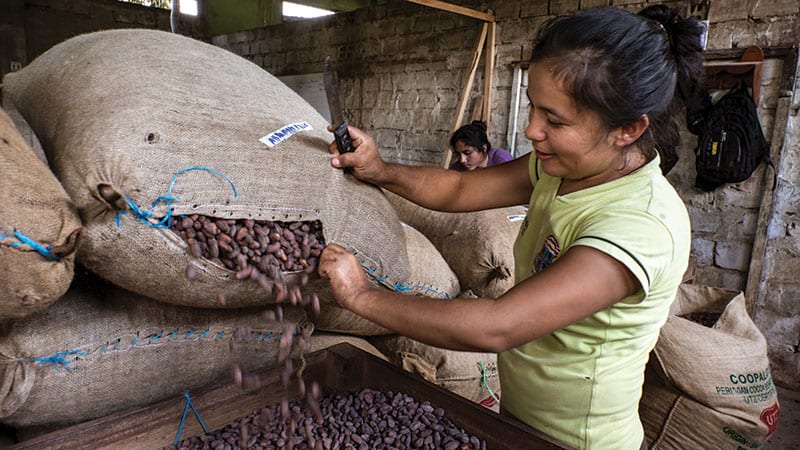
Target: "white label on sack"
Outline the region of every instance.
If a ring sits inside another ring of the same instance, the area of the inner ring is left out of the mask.
[[[301,122],[297,123],[289,124],[259,139],[259,141],[271,148],[297,133],[313,129],[309,123],[305,122]]]
[[[525,215],[523,214],[511,214],[513,215],[508,215],[507,218],[509,222],[514,222],[523,220],[525,217]]]

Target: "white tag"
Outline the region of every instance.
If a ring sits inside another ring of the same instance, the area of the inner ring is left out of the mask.
[[[523,220],[525,217],[525,215],[523,214],[513,214],[507,216],[507,220],[510,222],[514,222]]]
[[[295,134],[303,131],[312,130],[311,125],[306,122],[298,122],[300,123],[289,124],[259,139],[259,141],[271,148],[294,135]]]

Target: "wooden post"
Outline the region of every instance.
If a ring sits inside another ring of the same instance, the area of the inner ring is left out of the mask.
[[[489,27],[486,46],[485,65],[484,91],[483,100],[482,119],[487,125],[487,131],[490,127],[492,99],[495,51],[496,23],[493,21],[488,23]]]
[[[470,71],[466,81],[462,88],[458,105],[457,110],[456,118],[447,137],[447,140],[457,128],[458,129],[463,119],[464,113],[480,58],[489,27],[489,22],[483,24],[481,34],[479,38],[478,43],[473,55]],[[445,153],[443,159],[442,165],[445,169],[449,167],[452,155],[452,149],[446,144]]]

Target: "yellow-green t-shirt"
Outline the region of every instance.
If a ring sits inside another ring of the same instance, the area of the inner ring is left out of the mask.
[[[530,172],[534,187],[527,214],[515,244],[515,277],[518,282],[545,268],[570,248],[577,245],[591,246],[617,259],[633,273],[642,287],[639,292],[593,315],[546,336],[501,353],[498,358],[503,410],[568,445],[583,449],[638,449],[644,436],[638,413],[645,365],[667,315],[688,263],[691,238],[689,218],[684,203],[660,171],[658,156],[633,173],[610,182],[561,196],[557,195],[561,179],[548,176],[540,169],[536,158],[531,157]],[[581,273],[575,273],[575,283],[581,283]]]

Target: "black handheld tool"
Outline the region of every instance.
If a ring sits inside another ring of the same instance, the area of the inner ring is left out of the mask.
[[[338,76],[330,61],[330,57],[325,57],[324,81],[324,85],[331,117],[335,142],[340,153],[353,152],[355,149],[348,131],[347,125],[344,119],[340,103]]]

